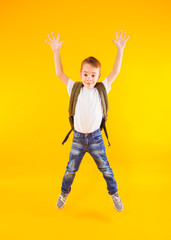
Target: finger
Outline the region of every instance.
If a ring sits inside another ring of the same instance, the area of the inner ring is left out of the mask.
[[[50,44],[46,39],[45,42],[47,42],[50,46]]]
[[[123,36],[123,40],[124,39],[126,32],[124,32]]]
[[[52,41],[53,41],[50,36],[48,33],[49,40],[50,39]]]
[[[120,38],[122,38],[122,29],[120,32]]]
[[[59,43],[59,32],[57,36],[57,40]]]
[[[117,42],[115,40],[111,40],[116,44],[117,46]]]
[[[53,31],[52,34],[53,38],[55,41],[55,37]]]
[[[127,41],[129,38],[129,36],[128,36],[125,41]]]
[[[64,41],[63,40],[60,44],[60,48],[61,46],[62,45]]]
[[[118,35],[116,31],[116,37],[118,41]]]

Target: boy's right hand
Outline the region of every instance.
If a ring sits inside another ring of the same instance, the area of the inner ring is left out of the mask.
[[[64,41],[63,41],[59,43],[59,34],[58,32],[57,38],[56,40],[54,34],[52,31],[53,41],[49,35],[48,33],[48,36],[51,41],[52,42],[48,42],[46,39],[45,42],[47,42],[49,44],[54,52],[60,49],[62,44]]]

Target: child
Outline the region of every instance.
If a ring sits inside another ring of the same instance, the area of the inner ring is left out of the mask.
[[[80,77],[84,86],[80,91],[75,109],[74,122],[74,132],[71,150],[70,152],[69,159],[63,179],[61,190],[57,203],[57,208],[61,209],[65,205],[67,196],[71,190],[71,186],[75,176],[76,171],[78,171],[80,164],[85,153],[88,152],[93,158],[98,168],[103,174],[104,179],[106,180],[108,192],[113,200],[114,206],[117,211],[123,211],[123,205],[118,193],[117,184],[112,170],[107,159],[105,148],[100,127],[102,119],[102,106],[98,91],[94,86],[99,79],[101,74],[100,72],[101,64],[95,57],[89,57],[81,63]],[[48,36],[51,42],[46,41],[51,47],[54,52],[56,74],[66,86],[70,97],[72,88],[75,82],[66,76],[63,72],[60,56],[60,49],[63,41],[59,43],[59,32],[56,39],[52,31],[53,40]],[[116,31],[116,35],[117,41],[111,40],[116,44],[118,51],[113,69],[109,76],[102,81],[105,87],[107,93],[110,91],[112,83],[119,73],[122,59],[123,51],[125,44],[129,37],[129,36],[124,41],[125,31],[122,39],[122,29],[120,32],[120,37],[119,39]]]

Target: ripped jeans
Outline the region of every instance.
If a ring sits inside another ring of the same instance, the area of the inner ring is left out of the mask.
[[[72,145],[69,157],[69,161],[66,168],[62,183],[61,191],[65,193],[69,193],[71,190],[71,186],[73,182],[75,175],[76,171],[78,171],[80,164],[85,153],[88,152],[93,158],[98,168],[103,174],[104,179],[106,180],[108,193],[111,195],[118,191],[117,186],[116,180],[114,179],[114,175],[112,170],[107,160],[104,142],[103,143],[102,134],[100,128],[95,131],[91,133],[86,133],[88,134],[78,132],[74,130]]]

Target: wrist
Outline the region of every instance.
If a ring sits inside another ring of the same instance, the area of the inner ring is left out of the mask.
[[[56,52],[60,52],[60,49],[56,49],[55,48],[54,53]]]
[[[121,48],[123,49],[119,48],[118,47],[117,51],[123,53],[123,50],[125,49]]]

